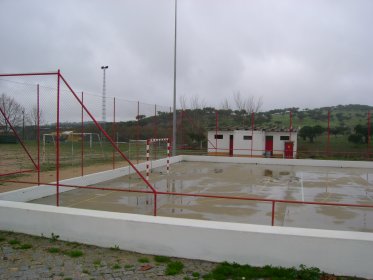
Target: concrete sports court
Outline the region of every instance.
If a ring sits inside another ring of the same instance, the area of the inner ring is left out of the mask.
[[[373,205],[373,168],[333,167],[319,166],[321,161],[307,161],[308,166],[300,164],[293,165],[293,161],[280,160],[282,164],[276,164],[279,160],[263,160],[253,163],[237,163],[238,160],[225,158],[233,162],[213,162],[219,158],[212,157],[207,161],[198,161],[198,157],[189,157],[192,161],[183,161],[172,164],[170,174],[167,174],[164,166],[153,168],[149,182],[160,192],[178,193],[178,195],[158,194],[157,199],[157,215],[165,216],[220,221],[271,225],[272,205],[271,200],[276,200],[274,211],[274,225],[295,227],[363,231],[373,232],[373,208],[326,205],[295,204],[280,201],[292,201],[346,204]],[[75,189],[60,194],[60,206],[110,211],[153,215],[154,197],[152,193],[119,192],[114,189],[146,190],[146,186],[138,176],[133,174],[94,184],[92,186],[110,190],[84,189]],[[30,201],[32,203],[55,205],[56,196],[53,195]],[[206,194],[206,197],[194,197],[189,194]],[[259,199],[257,200],[239,200],[238,197]],[[233,197],[236,199],[222,198],[224,197]],[[270,201],[259,201],[262,199]]]

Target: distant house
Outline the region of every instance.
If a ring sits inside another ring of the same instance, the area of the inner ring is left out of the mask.
[[[297,131],[293,130],[269,129],[264,129],[244,130],[236,129],[234,130],[228,130],[208,131],[208,155],[215,155],[261,157],[271,157],[292,158],[296,158],[297,148]]]

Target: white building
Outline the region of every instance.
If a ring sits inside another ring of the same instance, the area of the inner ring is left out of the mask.
[[[208,131],[208,155],[215,155],[238,156],[269,157],[296,158],[297,146],[297,131],[283,130],[228,130]]]

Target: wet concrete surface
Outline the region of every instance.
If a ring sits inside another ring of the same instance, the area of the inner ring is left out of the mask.
[[[246,197],[283,200],[314,202],[325,202],[373,205],[373,169],[334,168],[245,164],[192,162],[183,162],[171,165],[171,172],[167,175],[165,167],[155,169],[150,176],[150,182],[158,191],[169,192],[206,194],[224,196]],[[165,216],[233,222],[262,224],[267,225],[271,224],[272,202],[249,201],[220,198],[213,198],[167,195],[157,195],[157,207],[158,215]],[[373,232],[373,208],[346,207],[282,203],[277,202],[275,209],[275,225],[314,228],[361,231]],[[78,189],[60,194],[60,206],[110,211],[135,213],[153,215],[154,194],[131,193],[109,190],[97,190]],[[105,188],[140,190],[147,190],[146,186],[137,175],[131,175],[104,182],[94,186]],[[55,205],[56,201],[55,195],[35,200],[30,202]]]

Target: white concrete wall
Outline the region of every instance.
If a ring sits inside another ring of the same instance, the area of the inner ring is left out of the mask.
[[[230,135],[233,135],[233,131],[217,131],[218,136],[219,135],[223,135],[223,139],[215,139],[215,136],[216,132],[214,131],[209,131],[208,134],[208,152],[211,153],[216,153],[214,152],[221,153],[229,153],[229,143]]]
[[[52,232],[59,235],[61,240],[72,241],[106,247],[118,246],[122,249],[149,254],[179,257],[221,262],[226,261],[259,266],[268,265],[291,267],[303,264],[309,267],[317,267],[326,272],[338,274],[365,277],[373,277],[372,261],[373,257],[373,235],[369,233],[278,227],[218,222],[127,214],[30,204],[18,202],[0,201],[0,229],[36,235],[51,236]]]
[[[289,140],[294,142],[294,158],[296,158],[297,144],[297,132],[288,133],[290,132],[276,132],[254,131],[253,134],[253,156],[263,156],[265,149],[265,135],[273,136],[273,144],[274,154],[283,154],[285,141],[280,140],[280,136],[290,136]],[[234,134],[234,155],[251,155],[251,140],[243,140],[243,135],[252,136],[251,130],[237,130],[233,131],[218,131],[218,134],[223,134],[223,139],[218,139],[217,142],[218,149],[217,152],[222,152],[229,153],[229,136]],[[211,153],[216,152],[215,146],[216,144],[215,136],[216,132],[214,131],[208,131],[208,152]]]
[[[253,150],[252,155],[255,156],[263,156],[264,148],[265,141],[262,139],[265,139],[265,133],[262,131],[255,131],[247,130],[245,131],[239,130],[235,131],[234,132],[234,155],[251,155],[251,143],[253,140],[252,147]],[[252,140],[244,140],[243,137],[246,136],[252,136]]]
[[[212,162],[227,163],[243,163],[252,164],[275,165],[305,166],[327,167],[346,168],[373,168],[373,162],[369,161],[349,161],[327,160],[299,159],[290,159],[268,158],[257,158],[235,157],[225,157],[207,156],[203,156],[183,155],[182,161]]]

